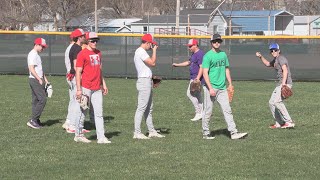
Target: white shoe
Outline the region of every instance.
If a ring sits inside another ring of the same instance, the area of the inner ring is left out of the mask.
[[[213,136],[209,134],[210,135],[203,135],[203,139],[210,140],[215,139],[215,136]]]
[[[156,132],[153,132],[149,133],[148,137],[150,138],[153,137],[164,138],[165,136],[160,134],[155,131]]]
[[[134,133],[133,139],[150,139],[150,138],[141,133]]]
[[[202,114],[201,113],[197,113],[194,118],[191,119],[191,121],[197,121],[202,119]]]
[[[86,143],[90,143],[91,141],[86,138],[87,137],[81,136],[75,136],[74,139],[75,142],[81,142]]]
[[[99,144],[107,144],[112,142],[107,138],[105,136],[104,138],[98,139],[97,142]]]
[[[68,129],[68,120],[69,122],[68,118],[62,126],[63,129]]]
[[[243,138],[249,134],[247,133],[241,133],[238,132],[231,134],[231,139],[236,140],[234,139],[239,139]]]

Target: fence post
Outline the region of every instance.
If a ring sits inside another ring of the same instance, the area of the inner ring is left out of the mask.
[[[51,41],[52,43],[51,38],[51,36],[48,36],[48,39],[49,43],[48,41],[49,46],[49,50],[48,54],[49,58],[49,74],[51,74],[51,65],[52,57],[51,50],[52,46]]]
[[[125,36],[125,65],[126,63],[125,68],[125,75],[127,79],[128,75],[128,71],[127,73],[128,65],[128,46],[127,48],[128,45],[127,40],[127,36]]]

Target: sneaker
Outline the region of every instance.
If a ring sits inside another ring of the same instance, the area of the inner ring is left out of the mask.
[[[150,139],[150,138],[141,133],[134,133],[133,139]]]
[[[289,122],[287,122],[283,125],[280,127],[283,129],[288,129],[286,128],[290,129],[288,128],[294,128],[295,125],[293,121]]]
[[[27,124],[27,126],[29,126],[31,128],[35,129],[39,129],[42,127],[36,122],[38,121],[30,120],[29,120]]]
[[[104,138],[98,139],[97,142],[99,144],[107,144],[112,142],[107,138],[105,136]]]
[[[74,139],[75,142],[81,142],[86,143],[90,143],[91,141],[86,138],[87,137],[81,136],[75,136]]]
[[[277,121],[275,124],[270,126],[271,129],[274,129],[281,128],[281,126]]]
[[[154,137],[163,138],[166,136],[159,134],[159,133],[155,131],[156,132],[150,132],[148,136],[149,138]]]
[[[201,113],[197,113],[194,118],[191,119],[191,121],[197,121],[202,119],[202,114]]]
[[[249,134],[247,133],[241,133],[238,132],[231,134],[231,139],[236,140],[234,139],[239,139],[243,138]]]
[[[209,134],[207,135],[203,135],[203,139],[211,140],[216,138],[214,137],[216,136],[213,136]]]
[[[68,133],[75,133],[75,129],[69,128],[67,128],[66,131]],[[92,131],[86,129],[82,129],[82,133],[88,133]]]
[[[67,119],[64,124],[62,126],[63,129],[67,130],[68,128],[68,126]]]
[[[40,127],[42,127],[43,126],[40,120],[41,119],[37,119],[37,122]]]

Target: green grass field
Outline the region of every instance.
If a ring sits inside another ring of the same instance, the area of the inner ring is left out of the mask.
[[[95,141],[89,144],[80,144],[73,142],[73,134],[67,134],[61,127],[66,117],[68,100],[67,85],[63,77],[47,77],[53,84],[54,92],[53,97],[47,101],[47,105],[41,119],[45,126],[41,130],[29,129],[26,124],[31,112],[31,97],[27,76],[15,76],[1,75],[0,80],[1,117],[0,179],[129,179],[316,179],[320,177],[320,163],[319,98],[319,83],[311,82],[295,82],[294,87],[294,96],[285,103],[292,117],[296,122],[296,128],[291,130],[281,129],[272,130],[267,127],[273,122],[268,105],[268,101],[275,84],[274,82],[251,82],[243,81],[233,82],[236,90],[232,106],[235,119],[239,130],[248,132],[249,136],[245,139],[239,140],[230,140],[226,132],[226,126],[220,108],[216,105],[211,121],[211,129],[216,136],[215,140],[203,140],[201,132],[201,122],[191,122],[190,118],[194,116],[193,108],[186,95],[187,80],[165,80],[160,87],[154,90],[154,123],[157,128],[161,129],[167,138],[162,139],[140,140],[133,140],[133,121],[136,105],[135,79],[107,79],[109,94],[104,97],[104,116],[107,133],[107,137],[111,139],[112,144],[98,145],[95,140],[95,130],[85,136]],[[86,126],[93,129],[87,121]],[[146,130],[144,122],[142,128]]]

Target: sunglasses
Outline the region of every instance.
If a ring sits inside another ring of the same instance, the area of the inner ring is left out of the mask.
[[[214,40],[210,42],[214,43],[213,44],[217,43],[221,44],[223,42],[220,40]]]
[[[89,40],[89,42],[94,43],[98,43],[99,40]]]
[[[190,48],[194,46],[192,45],[190,46],[187,47]]]
[[[270,53],[277,52],[280,50],[276,49],[272,49],[271,48]]]

